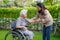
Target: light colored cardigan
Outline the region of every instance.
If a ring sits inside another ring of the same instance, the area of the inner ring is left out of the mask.
[[[32,18],[37,20],[41,19],[39,20],[43,22],[40,23],[43,23],[43,25],[48,26],[49,26],[53,24],[53,19],[49,11],[47,10],[44,11],[45,14],[47,14],[43,17],[45,18],[41,18],[40,14],[38,13],[36,17]]]

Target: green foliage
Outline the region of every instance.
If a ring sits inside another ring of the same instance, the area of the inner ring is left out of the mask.
[[[19,17],[20,13],[20,11],[24,8],[0,8],[0,18],[6,17],[9,18],[15,18]],[[28,9],[28,17],[30,18],[34,16],[35,16],[36,12],[36,8],[25,8]]]
[[[3,0],[3,1],[6,5],[8,2],[8,0]]]
[[[37,2],[35,2],[31,4],[33,7],[36,7]]]
[[[0,8],[0,18],[6,17],[9,18],[15,18],[19,17],[20,13],[19,15],[20,11],[24,8]],[[59,5],[58,10],[56,6],[50,6],[48,7],[47,7],[53,17],[53,18],[57,18],[58,14],[60,10],[60,6]],[[31,18],[35,16],[36,14],[36,8],[34,7],[29,8],[31,7],[25,9],[29,10],[28,11],[28,18]]]

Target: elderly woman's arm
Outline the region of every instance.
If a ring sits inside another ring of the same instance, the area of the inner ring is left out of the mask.
[[[24,28],[26,30],[28,29],[24,26],[21,26],[21,20],[18,18],[16,22],[16,28],[21,29],[19,28]]]

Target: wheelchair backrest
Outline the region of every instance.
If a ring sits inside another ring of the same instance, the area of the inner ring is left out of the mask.
[[[16,21],[12,21],[11,23],[11,27],[13,30],[16,29]]]

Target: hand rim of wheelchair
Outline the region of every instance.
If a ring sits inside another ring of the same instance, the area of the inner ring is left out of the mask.
[[[18,40],[21,40],[20,38],[21,36],[22,40],[26,40],[27,40],[29,39],[25,36],[18,33],[14,31],[12,31],[8,32],[5,36],[5,39],[3,40],[7,40],[8,35],[13,34],[11,33],[15,33],[18,37]]]

